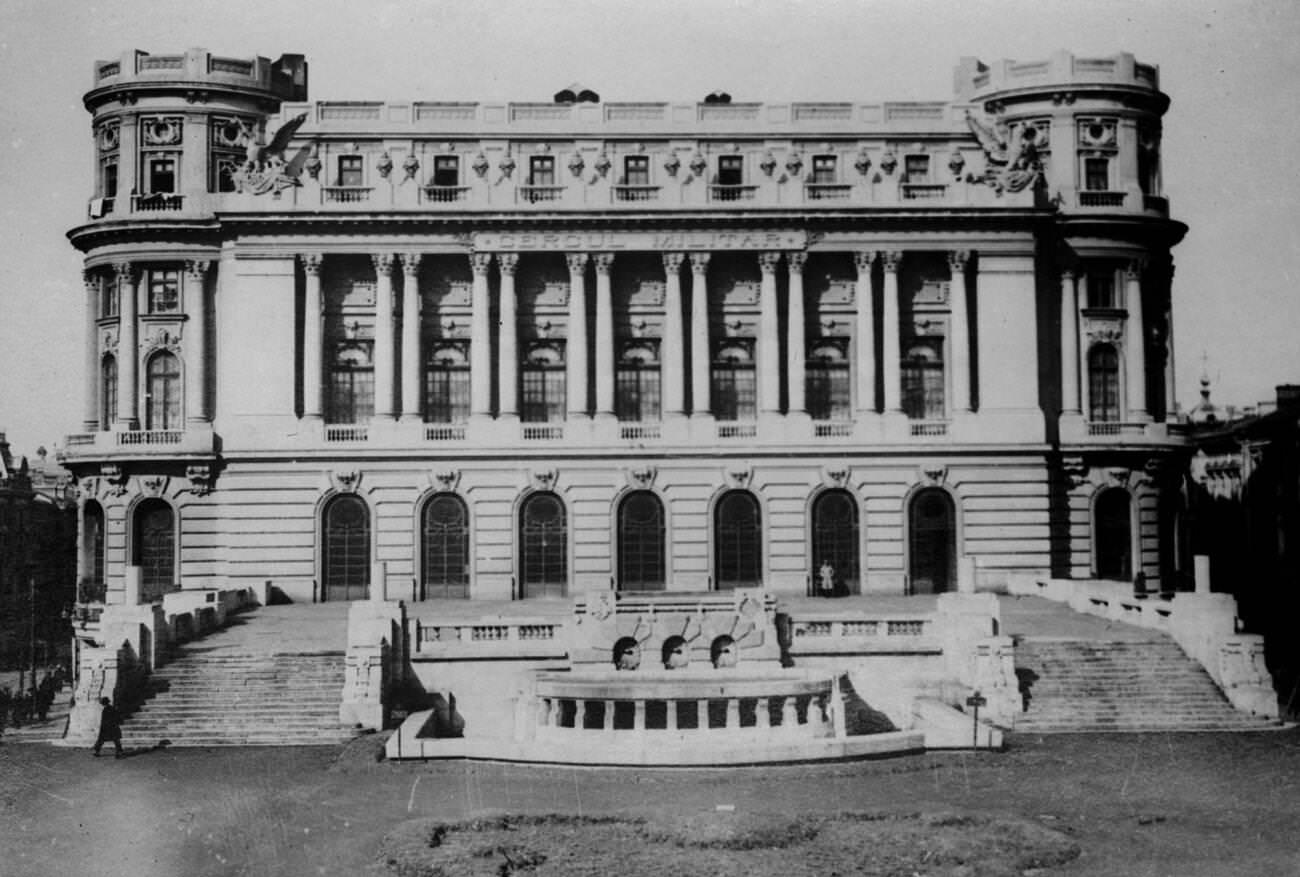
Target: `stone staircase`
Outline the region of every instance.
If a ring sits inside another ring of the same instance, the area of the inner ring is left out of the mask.
[[[340,743],[352,738],[355,732],[339,725],[338,712],[344,680],[344,652],[242,653],[204,648],[183,649],[174,660],[154,672],[149,681],[145,700],[123,720],[123,746],[129,749],[154,747],[164,739],[174,746],[285,745],[324,745]]]
[[[1026,702],[1025,712],[1015,721],[1015,732],[1124,731],[1216,731],[1267,730],[1280,724],[1235,710],[1202,667],[1184,653],[1172,639],[1153,633],[1141,639],[1099,640],[1017,637],[1015,667]]]

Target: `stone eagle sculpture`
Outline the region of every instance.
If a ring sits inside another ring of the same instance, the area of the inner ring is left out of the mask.
[[[307,114],[302,113],[289,120],[277,130],[270,143],[262,144],[257,134],[244,123],[240,122],[241,140],[246,150],[246,159],[240,170],[233,175],[237,191],[255,194],[274,192],[300,185],[299,177],[312,148],[308,145],[302,146],[291,159],[285,161],[284,154],[290,141],[306,120]]]
[[[995,120],[993,127],[983,125],[968,112],[965,117],[968,126],[986,155],[987,165],[982,181],[1000,195],[1004,191],[1019,192],[1036,183],[1042,175],[1042,166],[1033,138],[1013,138],[1010,130],[1004,123]]]

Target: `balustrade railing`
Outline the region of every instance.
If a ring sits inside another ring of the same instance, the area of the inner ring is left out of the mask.
[[[1137,436],[1144,435],[1145,425],[1139,422],[1107,421],[1090,421],[1086,423],[1087,435],[1097,437],[1132,435]]]
[[[852,188],[850,184],[817,184],[811,183],[805,185],[806,198],[811,201],[824,200],[849,200]]]
[[[710,200],[718,202],[750,201],[755,200],[758,185],[744,185],[712,184],[710,188]]]
[[[755,423],[717,423],[717,437],[721,439],[755,438],[757,434],[757,428]]]
[[[65,436],[65,447],[81,447],[94,445],[96,436],[94,433],[83,433],[81,434],[70,434]]]
[[[429,441],[464,441],[466,434],[466,426],[462,424],[424,424],[424,440]]]
[[[844,420],[814,422],[814,436],[819,438],[852,437],[854,425],[852,421]]]
[[[649,185],[616,185],[612,187],[613,200],[617,202],[642,202],[659,201],[660,186]]]
[[[1126,200],[1126,192],[1098,191],[1079,191],[1078,196],[1079,207],[1123,207]]]
[[[184,196],[179,194],[161,193],[138,195],[131,196],[132,210],[136,212],[176,212],[184,209]]]
[[[923,184],[905,183],[901,185],[901,198],[906,201],[919,200],[942,200],[946,198],[947,190],[947,185],[927,183]]]
[[[563,652],[567,646],[564,636],[564,623],[542,618],[436,621],[417,620],[415,627],[415,652],[428,657],[460,657],[537,650]]]
[[[326,442],[363,442],[368,439],[369,429],[367,425],[347,424],[326,424],[324,428],[324,437]]]
[[[325,186],[321,188],[322,203],[349,204],[366,203],[370,201],[373,191],[373,187],[355,186]]]
[[[521,424],[521,435],[524,441],[558,440],[564,438],[564,429],[563,424]]]
[[[447,203],[462,202],[468,200],[470,190],[469,186],[429,185],[423,188],[425,202],[436,203]]]
[[[949,422],[942,420],[915,420],[910,422],[910,434],[914,437],[942,437],[948,434]]]
[[[176,445],[182,443],[184,435],[183,430],[136,430],[116,433],[116,445],[121,446],[139,446]]]
[[[548,185],[527,185],[518,187],[518,198],[521,203],[536,203],[557,202],[563,198],[564,186]]]
[[[662,425],[657,422],[622,422],[619,427],[621,439],[629,440],[660,439],[662,434]]]

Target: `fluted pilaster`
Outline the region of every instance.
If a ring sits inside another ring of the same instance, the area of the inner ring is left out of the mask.
[[[518,366],[517,343],[516,272],[519,256],[515,253],[499,253],[497,258],[500,275],[500,288],[498,342],[498,416],[502,418],[518,418]]]
[[[402,314],[401,409],[401,419],[405,421],[420,421],[421,374],[424,357],[421,347],[422,337],[422,298],[419,287],[419,269],[421,261],[421,253],[405,253],[400,256],[403,276]]]
[[[321,279],[322,257],[318,252],[299,255],[304,271],[304,313],[302,387],[303,419],[320,420],[323,415],[323,320],[324,304]]]

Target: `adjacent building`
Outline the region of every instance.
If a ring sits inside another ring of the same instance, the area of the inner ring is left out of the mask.
[[[779,593],[914,594],[954,589],[960,561],[969,559],[980,587],[993,589],[1015,574],[1170,581],[1180,564],[1175,532],[1186,443],[1173,418],[1172,249],[1185,232],[1161,194],[1160,131],[1167,104],[1155,68],[1126,55],[957,65],[953,96],[930,102],[747,102],[716,93],[703,101],[619,102],[576,87],[543,102],[487,103],[449,99],[308,102],[305,59],[232,58],[197,50],[165,56],[136,51],[95,65],[87,96],[96,174],[86,221],[68,234],[85,259],[85,415],[63,458],[78,482],[82,590],[110,604],[171,592],[266,583],[292,601],[366,598],[525,600],[604,590],[722,590],[758,584]]]

